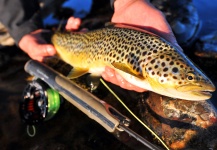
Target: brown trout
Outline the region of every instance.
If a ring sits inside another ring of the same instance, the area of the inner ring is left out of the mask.
[[[208,77],[198,68],[196,67],[184,53],[164,39],[154,34],[148,32],[135,29],[136,28],[122,27],[117,25],[112,27],[107,27],[100,29],[83,33],[69,32],[58,32],[54,33],[51,40],[57,51],[57,55],[64,61],[74,67],[69,74],[68,77],[72,79],[88,73],[98,76],[100,76],[106,66],[112,67],[125,79],[132,84],[159,94],[175,98],[190,100],[205,100],[211,97],[211,92],[215,91],[215,87]]]

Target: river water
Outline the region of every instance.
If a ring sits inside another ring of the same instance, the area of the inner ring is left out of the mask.
[[[194,3],[196,8],[197,8],[198,12],[200,18],[202,23],[202,27],[201,30],[200,35],[204,35],[212,32],[213,31],[217,30],[217,0],[211,0],[213,1],[205,0],[193,0]]]

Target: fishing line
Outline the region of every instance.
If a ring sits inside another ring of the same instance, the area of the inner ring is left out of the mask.
[[[150,132],[155,136],[155,139],[156,137],[167,150],[170,150],[160,137],[152,130],[142,121],[128,108],[125,104],[114,92],[104,81],[100,78],[101,83],[108,89],[110,93],[112,93],[115,98],[120,102],[131,115],[139,122]]]

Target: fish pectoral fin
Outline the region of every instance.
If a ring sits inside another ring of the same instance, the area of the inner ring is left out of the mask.
[[[137,72],[132,69],[133,68],[128,65],[123,63],[119,63],[115,62],[116,63],[112,63],[113,66],[118,69],[132,75],[140,79],[144,79],[144,78],[141,73]]]
[[[72,79],[79,77],[87,73],[88,73],[88,69],[80,68],[76,68],[78,67],[74,68],[73,68],[67,76],[67,78]]]

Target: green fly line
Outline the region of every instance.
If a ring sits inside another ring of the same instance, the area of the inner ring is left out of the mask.
[[[125,104],[114,92],[101,78],[100,80],[102,83],[114,96],[126,109],[135,119],[139,122],[150,132],[155,136],[155,139],[156,137],[167,150],[170,150],[160,137],[151,129],[143,122],[128,108]]]

